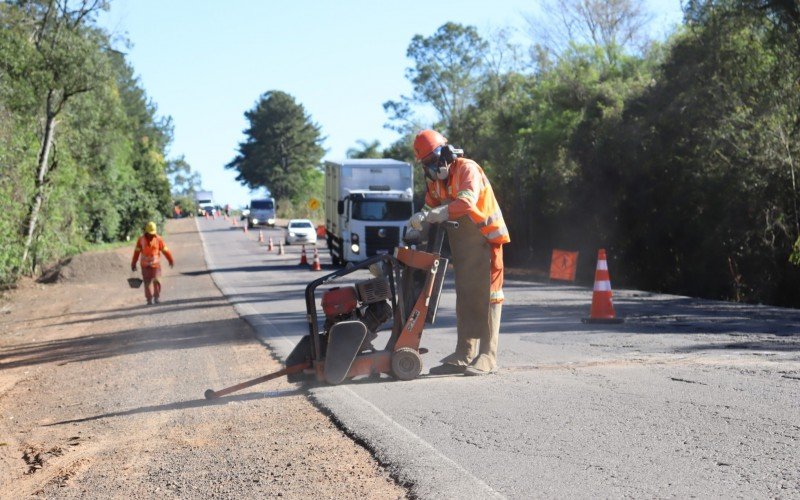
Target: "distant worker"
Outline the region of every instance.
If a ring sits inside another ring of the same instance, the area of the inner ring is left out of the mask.
[[[163,253],[169,262],[171,269],[174,265],[174,261],[172,256],[163,239],[157,234],[155,221],[146,223],[144,233],[137,241],[131,264],[131,270],[136,272],[137,266],[137,260],[141,260],[141,269],[144,286],[145,297],[148,305],[160,302],[161,288],[160,276],[161,278],[160,254]],[[151,291],[151,284],[154,286]]]
[[[411,218],[410,225],[418,231],[422,230],[423,222],[435,223],[459,221],[459,229],[447,227],[455,272],[457,330],[457,341],[455,352],[441,360],[442,365],[430,369],[430,374],[448,374],[483,375],[496,371],[499,332],[504,295],[502,289],[504,275],[502,244],[510,242],[508,231],[491,186],[481,167],[475,162],[463,157],[463,151],[453,148],[441,134],[432,130],[423,130],[415,137],[414,148],[416,160],[422,164],[427,180],[425,206]]]

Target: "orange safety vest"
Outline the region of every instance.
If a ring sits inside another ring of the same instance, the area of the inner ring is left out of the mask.
[[[141,252],[140,261],[142,267],[160,267],[160,255],[162,251],[169,252],[162,238],[155,234],[149,242],[143,234],[138,240],[136,245],[135,252]]]
[[[474,161],[459,157],[450,167],[450,174],[447,180],[427,180],[427,187],[426,206],[422,209],[427,210],[442,203],[463,199],[467,201],[469,205],[467,212],[470,218],[479,228],[484,237],[492,244],[501,245],[510,242],[510,237],[500,208],[495,197],[490,183],[481,167]],[[467,182],[467,177],[471,174],[477,177],[478,182],[475,190],[471,189]]]

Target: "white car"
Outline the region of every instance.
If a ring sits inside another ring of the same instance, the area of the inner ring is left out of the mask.
[[[311,221],[306,219],[293,219],[288,222],[285,245],[300,244],[315,245],[317,241],[316,231]]]

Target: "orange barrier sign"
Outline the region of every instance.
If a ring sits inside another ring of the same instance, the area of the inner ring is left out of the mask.
[[[555,249],[552,252],[550,271],[550,279],[554,280],[575,281],[578,255],[578,252],[573,252]]]

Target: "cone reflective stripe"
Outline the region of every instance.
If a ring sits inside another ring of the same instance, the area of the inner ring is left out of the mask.
[[[585,323],[621,323],[625,320],[616,317],[612,301],[612,292],[605,249],[598,250],[598,258],[594,283],[590,317],[582,320]]]
[[[311,269],[311,271],[322,271],[321,267],[319,255],[317,248],[315,246],[314,252],[313,263]]]
[[[306,254],[305,245],[302,246],[301,255],[301,259],[299,265],[308,265],[307,257]]]
[[[273,241],[272,237],[269,237],[268,244],[268,251],[273,251]]]
[[[259,231],[258,242],[261,243],[265,242],[264,241],[263,233],[260,229]]]

